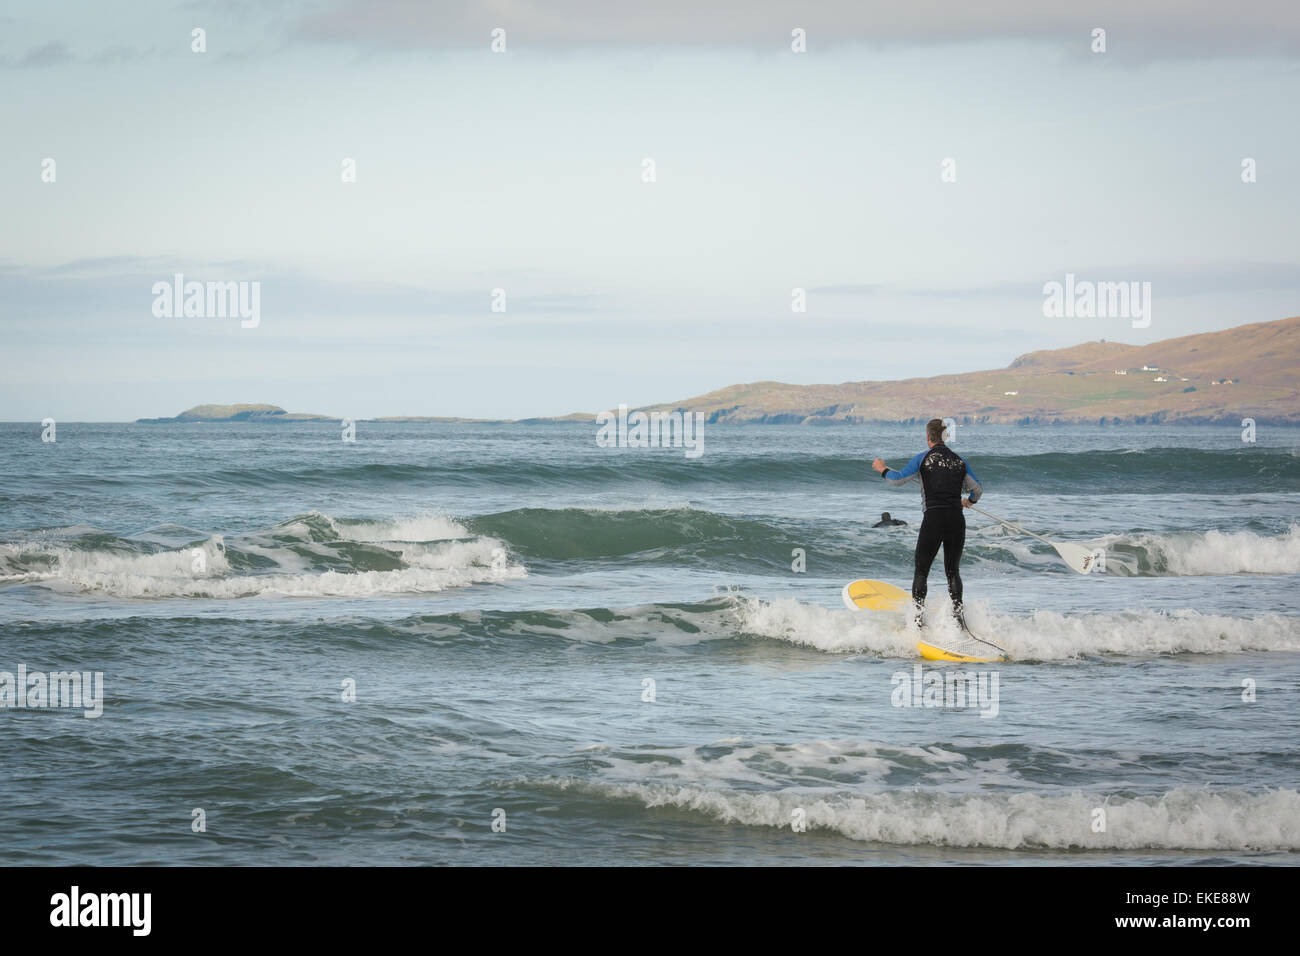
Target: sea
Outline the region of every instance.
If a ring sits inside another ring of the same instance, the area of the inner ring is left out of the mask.
[[[856,577],[909,586],[921,502],[917,487],[891,488],[869,468],[878,455],[897,468],[925,446],[921,426],[704,426],[698,457],[679,447],[601,447],[595,424],[360,423],[351,442],[336,424],[101,424],[0,423],[0,742],[6,782],[0,812],[9,863],[84,865],[1011,865],[1296,864],[1300,855],[1300,430],[1279,426],[957,426],[952,442],[985,485],[980,507],[1037,534],[1096,550],[1100,566],[1088,576],[1071,571],[1048,544],[970,511],[963,568],[970,630],[1003,646],[1010,660],[979,665],[922,661],[917,636],[954,636],[940,561],[935,561],[923,634],[900,613],[847,610],[840,591]],[[907,526],[872,528],[886,510]]]

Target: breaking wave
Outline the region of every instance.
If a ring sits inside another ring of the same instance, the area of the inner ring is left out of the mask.
[[[461,524],[440,515],[385,521],[337,520],[315,511],[286,520],[269,529],[231,537],[212,535],[180,544],[191,532],[175,526],[128,538],[85,529],[58,529],[16,542],[0,544],[0,583],[41,585],[53,588],[105,593],[126,598],[295,596],[357,596],[410,592],[433,592],[524,577],[524,565],[510,560],[504,543],[495,538],[471,535]]]

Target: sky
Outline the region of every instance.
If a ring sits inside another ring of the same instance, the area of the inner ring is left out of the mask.
[[[0,8],[0,420],[114,421],[173,414],[198,403],[268,402],[296,411],[345,416],[432,415],[520,418],[673,401],[744,381],[830,383],[925,376],[1001,367],[1027,351],[1101,339],[1137,344],[1300,314],[1300,11],[1292,2],[1097,2],[700,2],[292,0],[116,3],[7,0]],[[1043,285],[1070,274],[1081,280],[1151,282],[1150,325],[1137,329],[1129,316],[1045,317]],[[228,316],[158,315],[154,285],[185,281],[259,283],[257,325]],[[794,289],[805,290],[807,311],[792,310]]]

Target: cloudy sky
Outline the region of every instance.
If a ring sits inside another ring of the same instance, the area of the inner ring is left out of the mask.
[[[405,0],[82,3],[9,0],[0,22],[0,420],[122,420],[175,413],[198,402],[268,401],[295,410],[345,415],[430,414],[515,418],[678,399],[742,381],[840,382],[999,368],[1022,352],[1100,338],[1137,343],[1300,314],[1300,14],[1292,2],[861,2],[743,0],[412,2]],[[1129,317],[1044,318],[1044,282],[1078,279],[1152,283],[1151,326],[1135,330]],[[260,282],[260,321],[155,316],[153,283],[186,280]],[[795,288],[807,290],[807,312],[790,309]],[[794,29],[806,31],[806,53],[791,50]],[[1254,160],[1256,182],[1241,181],[1245,159]],[[505,312],[493,312],[493,289],[504,289]],[[504,30],[505,52],[492,52],[493,30]]]

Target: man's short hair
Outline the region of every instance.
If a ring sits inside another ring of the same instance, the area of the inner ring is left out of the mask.
[[[929,421],[926,426],[926,432],[928,440],[935,443],[940,443],[943,439],[943,435],[945,428],[944,420],[936,418]]]

